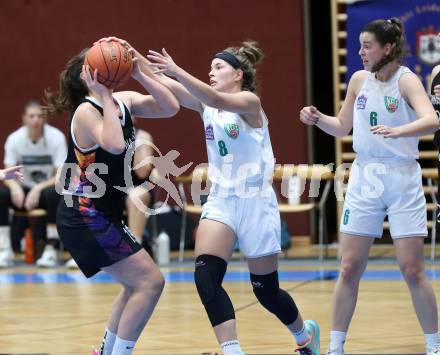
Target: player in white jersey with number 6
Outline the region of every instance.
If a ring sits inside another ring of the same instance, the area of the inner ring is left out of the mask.
[[[177,66],[164,49],[161,53],[150,51],[148,58],[154,62],[150,64],[160,72],[174,77],[178,80],[162,77],[163,83],[169,87],[184,106],[200,113],[204,123],[209,164],[209,175],[212,185],[197,232],[195,252],[195,280],[196,286],[224,355],[241,355],[242,351],[237,338],[234,309],[230,300],[222,285],[223,278],[237,239],[247,260],[254,293],[262,305],[284,323],[294,336],[301,354],[319,355],[319,327],[314,321],[303,321],[291,296],[279,287],[278,272],[278,254],[280,250],[280,218],[275,194],[270,184],[275,164],[268,129],[268,121],[263,111],[259,97],[255,93],[255,64],[262,58],[262,52],[255,42],[248,41],[237,47],[228,48],[216,54],[211,64],[210,85],[204,83]]]
[[[440,353],[436,300],[431,286],[425,274],[424,265],[423,240],[427,236],[426,215],[426,203],[423,191],[421,169],[418,163],[418,136],[434,132],[440,127],[434,111],[419,78],[407,68],[400,64],[405,48],[405,38],[401,22],[395,18],[388,20],[376,20],[366,25],[361,32],[359,53],[365,70],[355,72],[350,79],[345,100],[337,118],[324,115],[312,106],[301,109],[300,118],[303,123],[317,126],[329,134],[339,137],[345,136],[353,129],[353,147],[357,155],[352,167],[340,227],[340,244],[342,257],[339,276],[334,292],[332,328],[327,354],[340,355],[344,353],[343,347],[348,327],[355,309],[358,292],[359,281],[366,267],[370,248],[375,238],[382,237],[384,218],[388,216],[397,258],[403,276],[409,288],[416,313],[426,338],[426,354],[431,355]]]

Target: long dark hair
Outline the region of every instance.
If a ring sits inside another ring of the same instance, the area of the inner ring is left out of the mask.
[[[79,103],[88,93],[88,89],[86,85],[80,77],[85,56],[88,48],[84,48],[81,52],[70,59],[66,65],[65,69],[61,72],[59,80],[59,89],[57,93],[53,93],[50,89],[46,89],[44,95],[44,100],[43,111],[46,116],[57,116],[65,111],[71,112],[77,107]]]
[[[378,42],[383,47],[389,42],[392,46],[390,53],[386,55],[377,63],[372,67],[372,72],[377,72],[387,64],[397,59],[401,63],[405,55],[405,50],[406,44],[403,25],[401,21],[397,18],[392,18],[388,20],[376,20],[369,23],[363,28],[361,32],[367,32],[373,34]]]

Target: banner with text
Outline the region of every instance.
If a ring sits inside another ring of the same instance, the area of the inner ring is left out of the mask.
[[[363,68],[358,52],[360,47],[359,40],[359,35],[366,24],[377,19],[389,19],[393,17],[399,18],[403,23],[405,31],[408,48],[407,47],[408,54],[404,61],[404,65],[408,67],[419,76],[426,88],[429,84],[429,78],[433,66],[440,63],[440,53],[438,50],[438,44],[439,38],[437,35],[440,31],[440,0],[363,0],[359,0],[347,6],[347,70],[346,82],[354,72]]]

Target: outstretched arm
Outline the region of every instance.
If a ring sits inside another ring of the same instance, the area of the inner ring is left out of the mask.
[[[132,77],[140,83],[151,95],[144,95],[133,91],[116,93],[116,96],[123,98],[123,101],[128,103],[131,111],[135,116],[152,118],[165,117],[173,117],[178,111],[180,106],[176,98],[170,90],[156,79],[155,75],[149,70],[141,70],[141,64],[136,56],[134,58]]]
[[[164,85],[171,90],[178,100],[180,105],[192,110],[199,112],[201,115],[203,112],[203,106],[200,100],[195,97],[180,83],[178,81],[171,78],[162,73],[155,72],[156,78],[159,81]],[[151,71],[150,67],[151,63],[148,59],[143,56],[136,51],[136,55],[139,61],[142,72],[149,72]]]
[[[105,41],[117,41],[126,48],[132,54],[133,64],[132,77],[142,85],[151,95],[145,95],[132,91],[116,92],[115,96],[119,98],[129,106],[131,113],[136,116],[152,118],[167,117],[174,116],[178,111],[180,107],[178,101],[170,90],[158,81],[156,76],[148,68],[144,68],[143,61],[145,58],[126,41],[116,37],[107,37],[99,40],[98,42]]]
[[[162,54],[151,50],[147,57],[154,62],[149,65],[157,69],[159,73],[164,73],[175,77],[188,91],[193,96],[199,100],[204,104],[211,107],[222,109],[240,114],[260,115],[261,105],[259,98],[255,94],[246,91],[242,91],[235,93],[229,93],[219,92],[207,84],[196,78],[175,64],[171,56],[167,53],[165,49],[162,49]]]
[[[170,78],[163,74],[155,72],[155,79],[168,88],[176,97],[181,105],[187,108],[199,112],[201,115],[203,111],[203,106],[201,102],[190,93],[184,86],[174,79]],[[98,41],[109,41],[114,40],[119,42],[123,45],[127,47],[133,56],[137,58],[138,64],[142,72],[148,76],[150,76],[151,71],[150,66],[151,62],[147,58],[141,54],[126,41],[115,37],[106,37],[108,38],[103,38]]]

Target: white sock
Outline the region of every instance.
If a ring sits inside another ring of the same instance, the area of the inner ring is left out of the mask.
[[[426,347],[429,348],[431,348],[438,344],[440,340],[439,337],[439,333],[437,332],[438,333],[428,334],[424,334],[425,336]]]
[[[9,250],[13,249],[11,247],[10,230],[10,226],[0,226],[0,251],[3,250]]]
[[[59,236],[57,230],[56,225],[50,224],[48,225],[47,226],[47,239],[54,239],[59,240]]]
[[[345,341],[347,332],[335,331],[332,330],[330,334],[330,343],[329,348],[332,349],[339,349],[343,348]]]
[[[295,338],[297,344],[301,346],[302,345],[306,344],[309,338],[309,335],[305,327],[304,322],[302,326],[301,330],[295,331],[289,329]]]
[[[136,343],[135,341],[131,341],[122,339],[117,336],[114,344],[113,349],[111,354],[114,355],[131,355],[133,350]]]
[[[242,351],[238,340],[230,340],[220,344],[220,346],[224,355],[242,355],[243,353]]]
[[[111,355],[114,345],[116,338],[116,334],[112,332],[107,328],[104,334],[101,347],[99,354],[102,355]]]

